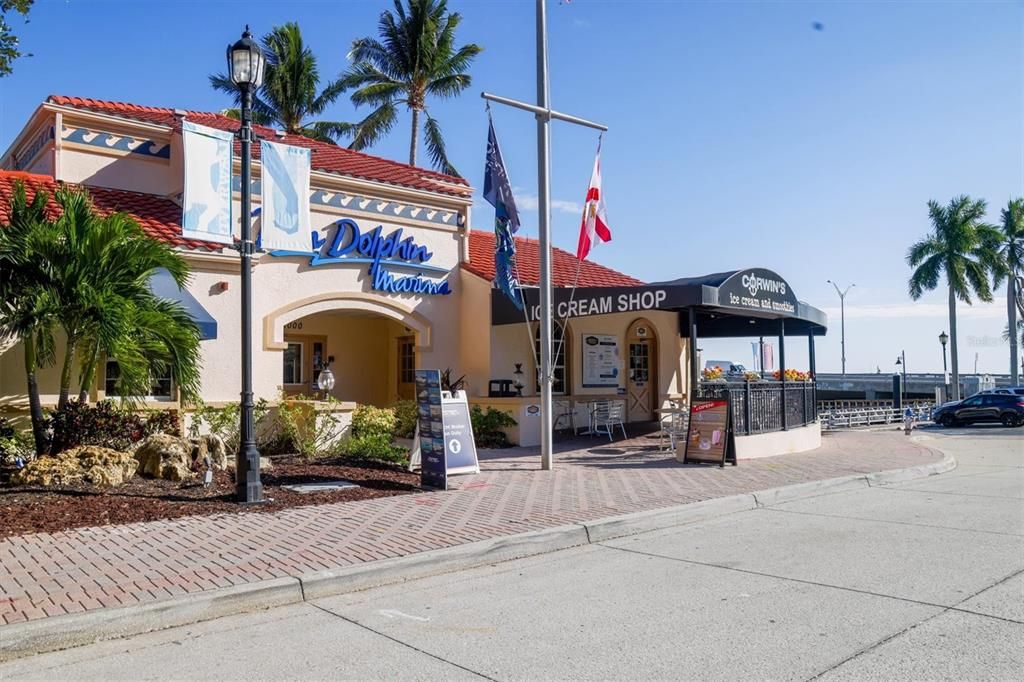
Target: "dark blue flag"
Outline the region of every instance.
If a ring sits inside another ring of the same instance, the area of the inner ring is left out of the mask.
[[[523,306],[522,296],[516,275],[514,234],[518,231],[520,224],[519,217],[510,183],[503,161],[492,122],[489,126],[484,185],[484,198],[495,207],[495,233],[496,239],[495,262],[495,285],[505,293],[520,310]]]

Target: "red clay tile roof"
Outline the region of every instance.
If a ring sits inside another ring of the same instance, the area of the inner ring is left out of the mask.
[[[102,215],[120,211],[132,216],[150,236],[175,246],[196,250],[219,251],[224,247],[220,244],[181,238],[181,207],[169,199],[154,195],[95,187],[86,187],[97,211]],[[52,196],[58,184],[51,176],[0,170],[0,224],[9,220],[9,201],[15,181],[24,181],[30,201],[38,190],[44,190]],[[469,254],[472,262],[463,263],[462,267],[488,281],[494,280],[494,259],[495,237],[492,231],[471,230],[469,234]],[[579,286],[590,287],[643,285],[642,281],[593,262],[584,260],[580,269]],[[539,280],[539,246],[536,240],[516,237],[517,255],[520,279],[524,285],[536,285]],[[578,264],[575,256],[561,249],[553,248],[553,278],[555,286],[572,286]],[[59,214],[59,208],[52,198],[48,206],[51,219]]]
[[[495,274],[494,258],[495,244],[495,236],[493,232],[481,230],[471,230],[469,237],[469,250],[470,262],[462,264],[462,267],[488,281],[493,281]],[[642,281],[593,262],[585,260],[581,264],[578,286],[586,287],[636,286],[645,284]],[[523,285],[533,286],[539,283],[539,243],[535,240],[516,237],[517,261],[520,280]],[[577,258],[568,252],[558,248],[553,248],[553,284],[557,287],[571,287],[576,274]]]
[[[271,141],[312,149],[312,167],[317,170],[378,182],[455,196],[469,196],[472,190],[465,179],[446,175],[355,151],[290,133],[279,138],[274,129],[262,126],[253,126],[257,135]],[[47,101],[54,104],[82,109],[117,117],[131,119],[180,130],[180,121],[172,109],[57,95],[51,95]],[[217,113],[188,111],[184,116],[188,121],[221,130],[236,131],[240,122]],[[259,159],[259,145],[253,145],[253,158]]]
[[[181,207],[173,201],[160,196],[94,187],[86,187],[97,212],[104,216],[114,212],[124,212],[134,218],[146,233],[152,237],[172,245],[196,250],[219,251],[224,247],[220,244],[182,238],[180,220],[182,212]],[[29,200],[40,190],[46,191],[51,198],[48,204],[49,218],[56,218],[59,214],[59,207],[52,198],[58,184],[51,176],[0,170],[0,224],[9,220],[10,199],[14,183],[20,180],[24,182]]]

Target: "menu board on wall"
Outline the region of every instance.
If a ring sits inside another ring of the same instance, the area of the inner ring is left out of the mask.
[[[683,463],[713,463],[723,466],[727,460],[736,465],[735,450],[730,415],[730,404],[728,399],[713,399],[709,400],[694,400],[691,404],[688,431],[684,448]]]
[[[583,334],[582,339],[583,388],[599,388],[618,387],[619,383],[620,361],[618,337],[613,335],[593,334]]]
[[[440,382],[440,372],[436,370],[415,370],[415,379],[419,449],[421,460],[421,485],[447,490],[447,466],[442,407],[442,398]]]

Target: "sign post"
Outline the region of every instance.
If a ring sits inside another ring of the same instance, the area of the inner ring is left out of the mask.
[[[443,421],[442,402],[439,370],[415,370],[415,379],[417,414],[417,430],[419,451],[421,460],[421,484],[426,487],[437,488],[443,490],[447,490],[447,463]]]
[[[409,470],[420,468],[422,486],[447,489],[447,478],[451,475],[480,472],[467,398],[464,391],[459,391],[450,397],[441,391],[439,370],[416,370],[417,433],[410,457]]]
[[[731,416],[731,402],[728,396],[722,398],[699,400],[694,400],[691,405],[688,429],[681,458],[677,447],[677,459],[685,463],[695,463],[718,464],[722,468],[727,461],[736,466],[736,451]]]

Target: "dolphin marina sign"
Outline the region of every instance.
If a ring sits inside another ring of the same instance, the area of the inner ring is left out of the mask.
[[[312,230],[312,250],[308,252],[276,250],[270,254],[277,257],[298,256],[309,257],[309,266],[314,267],[335,264],[369,264],[368,273],[371,278],[371,289],[391,293],[405,293],[431,295],[451,295],[451,289],[447,279],[437,281],[427,278],[424,274],[447,277],[450,271],[445,268],[427,264],[434,255],[427,247],[417,243],[412,235],[404,236],[404,228],[399,227],[384,236],[384,225],[380,224],[368,231],[362,233],[357,221],[344,217],[326,228],[323,234],[318,230]],[[389,268],[407,268],[417,270],[414,275],[396,276]]]

